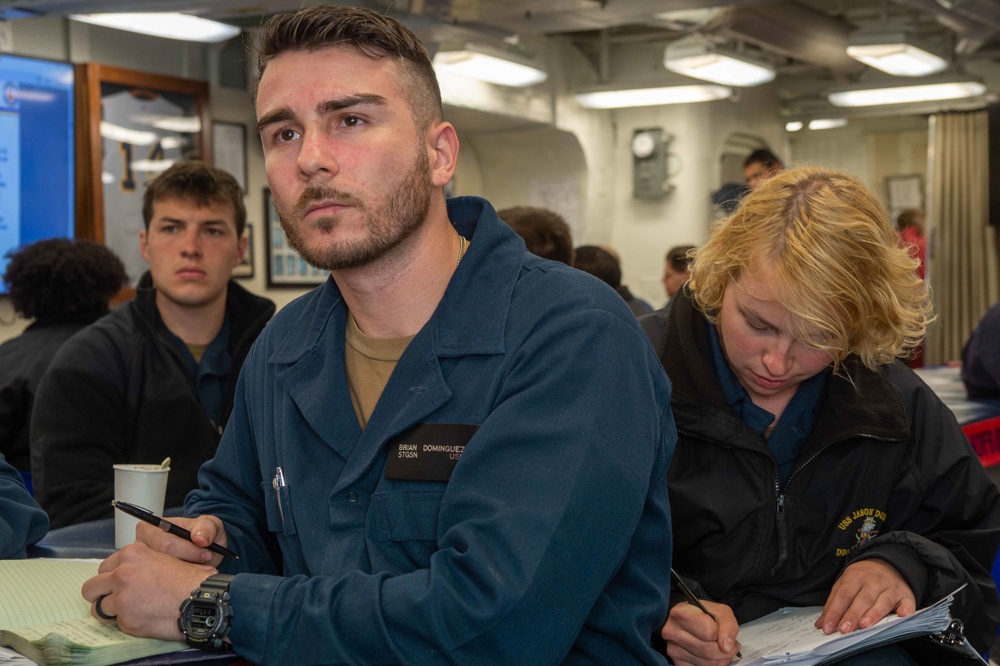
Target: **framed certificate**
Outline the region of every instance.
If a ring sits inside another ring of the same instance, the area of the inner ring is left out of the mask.
[[[235,278],[251,278],[255,275],[254,250],[254,245],[253,226],[248,221],[245,225],[243,236],[247,238],[247,247],[245,256],[233,270],[232,275]]]
[[[273,205],[269,188],[264,188],[264,214],[266,233],[267,287],[309,288],[324,283],[330,272],[310,265],[288,243]]]

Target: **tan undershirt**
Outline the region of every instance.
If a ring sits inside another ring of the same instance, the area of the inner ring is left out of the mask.
[[[202,358],[204,353],[208,346],[207,344],[201,344],[185,343],[187,348],[194,358],[196,363],[200,364]]]
[[[348,312],[346,331],[345,360],[347,381],[353,406],[360,425],[364,429],[396,365],[414,336],[388,339],[378,339],[370,338],[360,331],[353,317]]]

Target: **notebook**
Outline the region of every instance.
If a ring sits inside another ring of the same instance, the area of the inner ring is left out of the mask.
[[[90,605],[82,597],[80,591],[83,583],[98,573],[99,560],[41,559],[0,561],[0,645],[8,646],[42,666],[78,665],[85,666],[103,666],[148,656],[184,650],[185,643],[133,637],[122,632],[115,624],[102,623],[90,616]]]

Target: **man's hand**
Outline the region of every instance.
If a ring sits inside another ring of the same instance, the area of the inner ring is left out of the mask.
[[[850,564],[833,586],[822,613],[815,626],[828,634],[838,631],[843,634],[851,632],[856,628],[866,629],[893,611],[900,616],[909,615],[916,610],[915,596],[906,582],[894,567],[881,560],[873,558]]]
[[[101,597],[101,609],[105,615],[116,616],[119,627],[128,634],[170,640],[184,640],[177,626],[180,605],[206,578],[217,572],[213,566],[186,562],[171,555],[153,550],[144,543],[137,542],[129,545],[109,557],[101,563],[98,575],[85,582],[82,589],[82,596],[92,604],[91,614],[100,620],[93,604]],[[185,541],[171,535],[171,539]]]
[[[695,606],[685,602],[678,603],[671,608],[667,621],[660,633],[667,643],[667,654],[676,666],[726,666],[731,662],[740,647],[736,639],[739,627],[731,608],[726,605],[703,600],[702,602],[712,615],[708,615]]]
[[[227,538],[222,521],[214,516],[207,515],[196,518],[168,518],[169,521],[191,532],[192,542],[170,534],[150,524],[139,522],[137,529],[137,541],[142,542],[154,550],[171,555],[187,562],[208,564],[216,568],[222,560],[223,556],[205,549],[214,542],[227,547]]]

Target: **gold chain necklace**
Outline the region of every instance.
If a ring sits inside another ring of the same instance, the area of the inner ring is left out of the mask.
[[[467,241],[465,237],[460,234],[460,246],[456,266],[457,267],[460,263],[466,251],[467,247]]]

